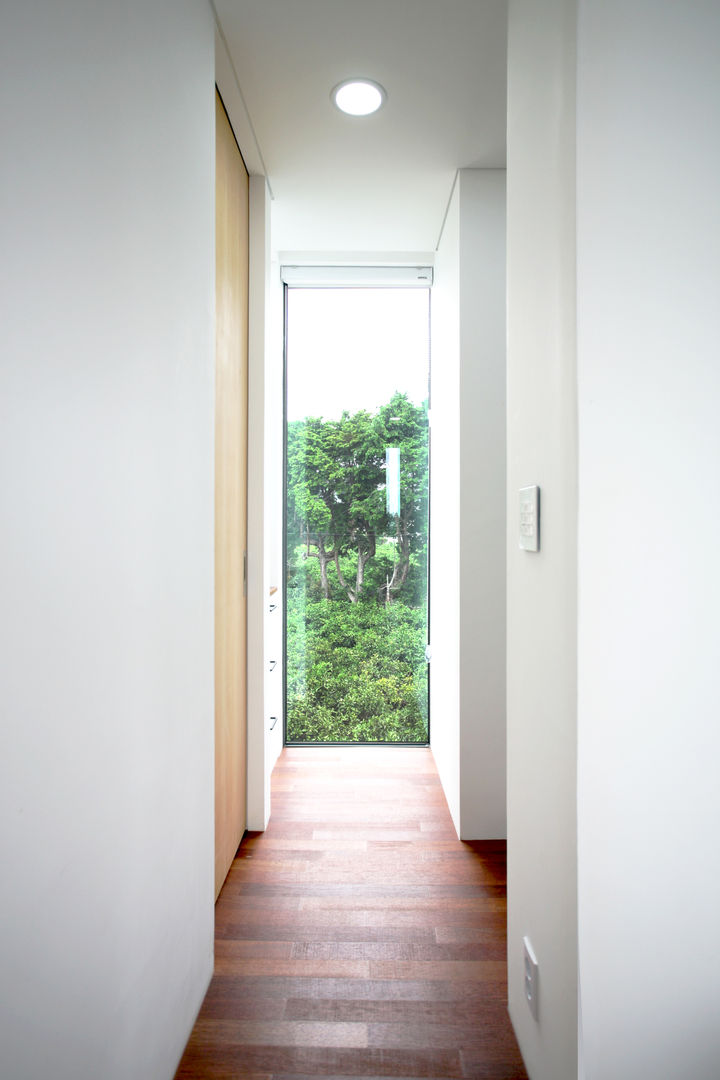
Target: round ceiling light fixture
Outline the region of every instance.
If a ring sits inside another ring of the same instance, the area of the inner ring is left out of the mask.
[[[375,81],[363,78],[356,78],[343,81],[334,88],[331,93],[331,99],[339,110],[351,116],[365,116],[376,112],[383,104],[387,98],[387,94],[383,87]]]

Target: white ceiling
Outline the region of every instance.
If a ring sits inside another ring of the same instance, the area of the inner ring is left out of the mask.
[[[506,111],[506,0],[215,0],[221,35],[225,39],[255,137],[251,156],[263,162],[273,195],[273,238],[276,249],[287,252],[432,252],[436,246],[457,167],[504,167]],[[383,84],[389,97],[383,109],[373,117],[351,118],[338,112],[329,99],[334,85],[351,76],[366,76]]]

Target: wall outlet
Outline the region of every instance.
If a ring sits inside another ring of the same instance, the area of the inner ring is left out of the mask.
[[[538,963],[529,939],[526,935],[523,940],[524,974],[524,992],[533,1018],[537,1021],[538,1017],[539,969]]]

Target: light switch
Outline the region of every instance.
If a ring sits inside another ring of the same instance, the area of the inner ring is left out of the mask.
[[[534,552],[539,551],[540,543],[539,525],[540,505],[540,488],[536,485],[519,488],[519,545],[521,549]]]

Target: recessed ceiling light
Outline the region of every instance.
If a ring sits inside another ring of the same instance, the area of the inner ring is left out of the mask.
[[[387,98],[386,90],[379,84],[369,79],[350,79],[344,81],[336,86],[331,93],[331,98],[338,109],[347,114],[354,116],[364,116],[372,114],[378,110]]]

